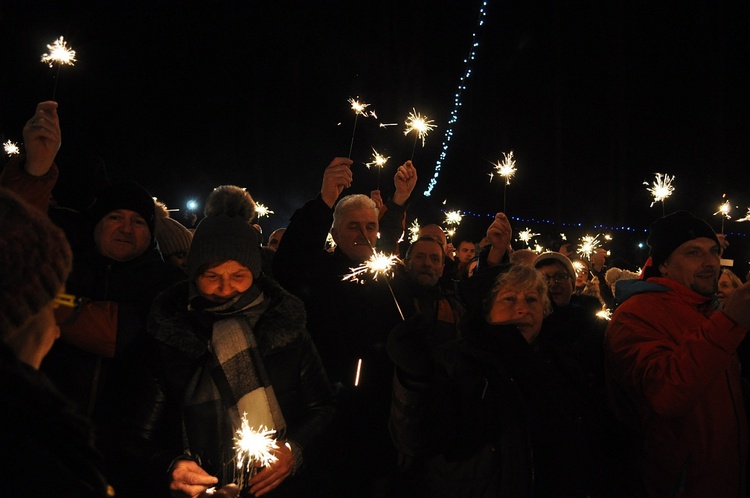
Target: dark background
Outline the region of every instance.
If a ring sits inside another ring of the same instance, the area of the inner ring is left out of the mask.
[[[423,192],[434,172],[448,129],[453,131],[433,195],[415,197],[408,221],[442,222],[444,209],[467,211],[456,238],[480,238],[492,215],[505,207],[517,231],[531,227],[544,247],[556,248],[563,232],[574,244],[581,235],[611,234],[613,260],[640,266],[647,252],[636,245],[645,240],[648,224],[664,213],[686,208],[721,230],[723,221],[715,215],[724,193],[735,207],[723,226],[732,245],[726,255],[744,277],[749,253],[746,224],[734,221],[747,215],[750,198],[747,177],[750,148],[749,50],[750,2],[739,0],[658,2],[635,0],[529,0],[506,2],[487,0],[481,17],[479,1],[432,0],[300,1],[46,1],[2,1],[0,14],[0,138],[22,142],[20,130],[38,102],[56,96],[63,130],[63,146],[58,158],[62,176],[55,194],[61,203],[81,207],[101,181],[136,179],[170,207],[183,209],[189,198],[201,200],[218,184],[239,184],[276,213],[259,221],[266,232],[286,224],[293,210],[318,192],[324,168],[335,155],[348,155],[353,135],[354,184],[348,192],[368,192],[379,185],[390,194],[396,166],[412,156],[420,176],[417,191]],[[48,44],[62,34],[76,52],[78,62],[57,72],[39,61]],[[434,120],[437,128],[427,136],[425,148],[403,134],[405,118],[412,108]],[[656,171],[675,176],[673,196],[650,208],[652,198],[643,182],[653,182]],[[498,178],[488,181],[492,165],[513,149],[519,170],[506,189]],[[455,123],[449,124],[460,77],[465,73],[474,33],[477,44]],[[379,118],[358,118],[355,132],[350,96],[371,104]],[[371,146],[391,158],[381,176],[363,165],[371,159]],[[377,123],[399,123],[384,129]]]

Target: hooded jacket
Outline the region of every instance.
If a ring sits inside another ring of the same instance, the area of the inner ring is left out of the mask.
[[[607,380],[613,407],[621,420],[626,423],[637,438],[633,471],[639,473],[644,487],[638,493],[650,496],[704,497],[709,496],[735,497],[744,496],[747,444],[747,423],[741,389],[736,349],[747,331],[712,306],[712,298],[698,294],[671,279],[656,277],[647,281],[635,280],[618,283],[616,291],[622,302],[610,321],[605,340]]]

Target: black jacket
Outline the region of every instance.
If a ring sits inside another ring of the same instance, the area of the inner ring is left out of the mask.
[[[224,436],[218,427],[207,425],[197,434],[183,434],[182,413],[187,386],[196,371],[205,368],[210,356],[208,349],[212,326],[200,312],[188,311],[188,283],[184,282],[169,289],[157,298],[150,314],[148,338],[140,345],[140,365],[132,369],[140,378],[133,383],[139,397],[123,424],[124,446],[129,447],[131,463],[137,461],[148,466],[150,475],[163,477],[171,461],[190,449],[191,441],[214,440],[217,445],[232,443],[221,440]],[[286,438],[292,442],[296,450],[313,453],[323,430],[330,424],[334,413],[333,392],[314,344],[305,327],[305,315],[302,303],[269,278],[261,277],[255,282],[264,292],[270,304],[253,328],[263,360],[287,424]],[[221,470],[203,463],[206,471],[216,476]],[[203,459],[199,452],[191,451],[196,459]],[[295,453],[296,466],[303,455]]]

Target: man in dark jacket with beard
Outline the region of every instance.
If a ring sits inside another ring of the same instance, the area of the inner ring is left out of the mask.
[[[184,277],[180,270],[167,264],[163,261],[154,237],[155,202],[148,192],[137,184],[130,182],[112,185],[101,192],[85,213],[49,208],[51,193],[59,174],[54,160],[62,141],[56,102],[41,102],[23,130],[26,154],[8,163],[0,176],[0,184],[14,191],[39,210],[48,213],[53,222],[62,228],[72,247],[74,259],[73,269],[65,290],[74,307],[59,309],[56,317],[61,329],[61,337],[43,363],[42,369],[62,392],[77,404],[79,409],[93,420],[97,428],[97,445],[107,458],[111,450],[109,425],[114,415],[128,404],[113,386],[127,375],[118,368],[136,337],[145,331],[147,313],[151,303],[159,292]],[[117,473],[111,473],[113,482],[117,483]]]

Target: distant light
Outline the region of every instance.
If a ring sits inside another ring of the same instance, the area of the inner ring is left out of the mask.
[[[643,242],[639,242],[638,244],[638,248],[641,249],[645,248],[644,247],[644,243]]]
[[[192,199],[188,201],[186,205],[188,210],[190,211],[194,211],[197,210],[198,206],[198,202],[196,200],[192,200]]]

